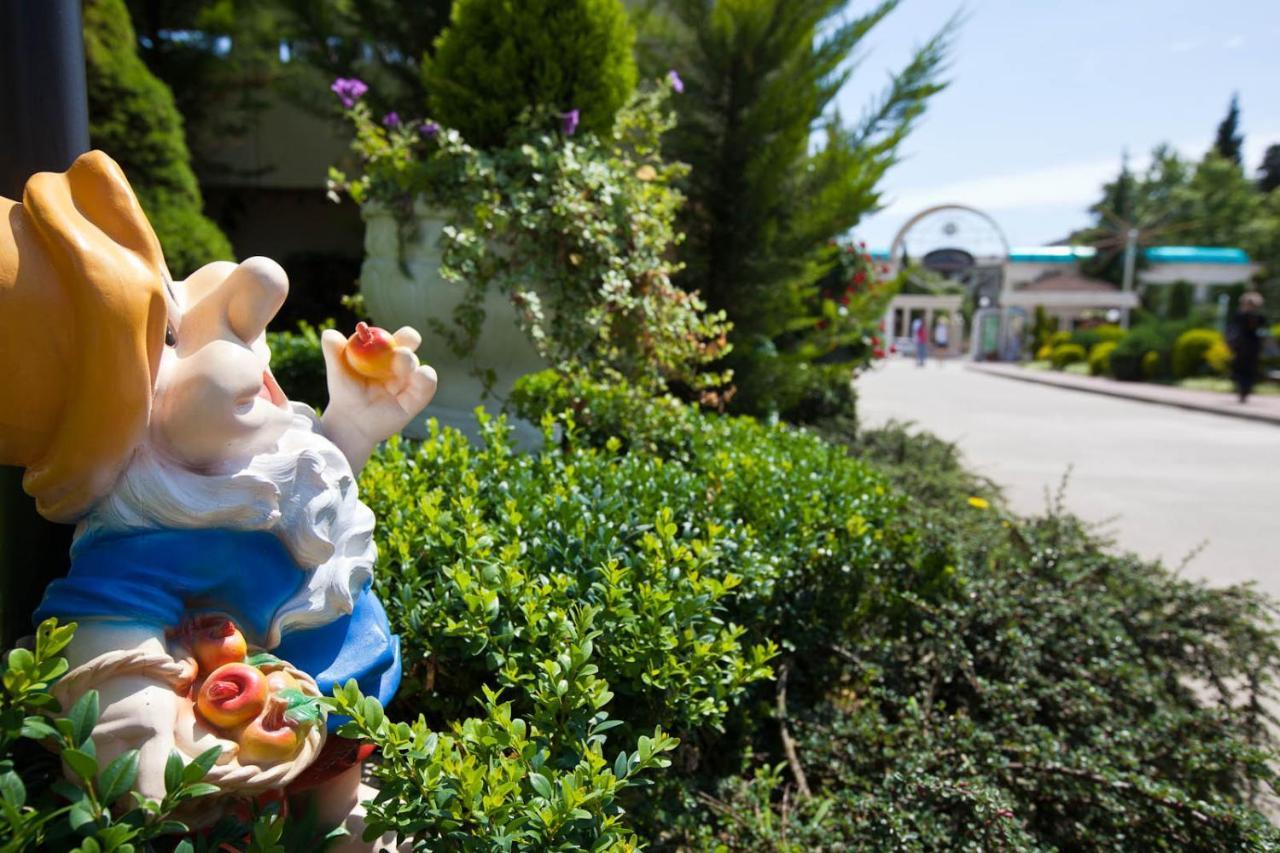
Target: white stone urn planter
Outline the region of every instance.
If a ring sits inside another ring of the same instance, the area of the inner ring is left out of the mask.
[[[495,414],[500,411],[516,379],[525,374],[543,369],[547,366],[519,325],[516,310],[506,295],[490,291],[484,300],[485,319],[474,353],[462,359],[455,355],[445,340],[431,328],[433,318],[451,324],[453,311],[465,295],[463,287],[440,277],[441,253],[438,243],[445,222],[443,214],[419,202],[414,209],[414,232],[401,248],[400,226],[391,211],[378,204],[365,204],[361,212],[366,225],[365,252],[359,285],[368,311],[375,324],[392,331],[408,324],[423,333],[423,344],[417,353],[422,361],[434,367],[439,377],[439,389],[424,417],[404,431],[413,438],[425,435],[425,416],[437,418],[443,426],[453,426],[472,436],[477,432],[473,412],[479,404]],[[540,442],[540,431],[523,421],[513,423],[520,443]],[[476,367],[494,371],[497,380],[485,400],[483,382],[473,374]]]

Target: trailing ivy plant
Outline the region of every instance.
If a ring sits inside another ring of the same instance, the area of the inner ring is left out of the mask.
[[[700,391],[721,387],[729,377],[703,369],[726,353],[728,326],[722,314],[708,314],[699,295],[682,290],[671,281],[679,267],[671,255],[682,238],[673,225],[683,197],[674,185],[685,173],[685,166],[663,160],[660,139],[675,121],[666,104],[672,85],[670,80],[637,93],[618,113],[608,133],[578,133],[574,117],[536,108],[525,113],[503,147],[480,150],[454,130],[426,120],[374,116],[355,81],[340,81],[339,92],[357,132],[352,148],[360,160],[360,173],[350,176],[331,169],[331,193],[346,192],[358,203],[388,206],[411,233],[414,205],[424,205],[444,215],[441,276],[466,291],[452,317],[435,321],[434,329],[461,357],[473,352],[483,323],[485,294],[494,290],[512,299],[524,331],[548,363],[562,368],[583,367],[599,377],[611,376],[657,390],[673,380]]]

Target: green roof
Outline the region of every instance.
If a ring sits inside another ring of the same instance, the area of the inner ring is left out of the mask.
[[[1146,258],[1153,263],[1190,263],[1213,264],[1249,264],[1250,260],[1247,254],[1239,248],[1177,246],[1151,247],[1145,251]]]
[[[1221,247],[1159,246],[1144,249],[1145,258],[1152,263],[1163,264],[1191,263],[1241,265],[1251,263],[1247,253],[1237,248]],[[1008,261],[1018,263],[1073,263],[1079,260],[1091,258],[1096,254],[1096,250],[1090,246],[1054,245],[1055,246],[1017,247],[1010,250]],[[888,259],[887,250],[877,249],[869,251],[875,260]]]
[[[1051,246],[1014,248],[1010,250],[1009,258],[1011,262],[1038,263],[1071,263],[1079,260],[1094,257],[1095,251],[1092,247],[1084,246],[1067,246]]]

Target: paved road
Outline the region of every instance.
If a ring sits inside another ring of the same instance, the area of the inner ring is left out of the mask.
[[[911,421],[959,445],[971,466],[1003,486],[1014,509],[1027,514],[1044,510],[1047,489],[1055,489],[1070,468],[1066,502],[1068,508],[1087,520],[1103,522],[1120,547],[1175,566],[1204,542],[1204,548],[1188,563],[1186,571],[1222,583],[1256,580],[1263,589],[1280,598],[1280,427],[1022,382],[965,370],[958,361],[919,369],[906,359],[893,361],[857,379],[859,415],[870,425],[890,420]]]

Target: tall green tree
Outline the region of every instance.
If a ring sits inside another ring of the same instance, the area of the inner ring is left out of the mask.
[[[651,76],[675,69],[682,79],[685,92],[675,100],[680,120],[668,143],[671,155],[692,165],[683,224],[686,233],[684,287],[700,290],[713,308],[727,310],[739,336],[775,336],[794,315],[788,306],[797,285],[814,281],[834,263],[831,243],[879,205],[879,182],[896,160],[898,148],[933,96],[944,88],[943,75],[955,25],[949,21],[892,77],[885,92],[853,123],[831,111],[832,100],[853,74],[852,57],[873,29],[898,6],[898,0],[887,0],[856,18],[843,14],[847,3],[839,0],[656,0],[642,9],[641,58]]]
[[[449,23],[454,0],[269,0],[287,12],[285,36],[292,59],[313,69],[328,81],[338,77],[359,77],[371,87],[366,98],[380,111],[395,109],[421,111],[428,95],[421,73],[422,60],[434,52],[434,44]],[[324,106],[329,107],[333,101],[322,87]]]
[[[1261,192],[1268,193],[1280,187],[1280,144],[1272,144],[1266,149],[1257,177],[1258,188]]]
[[[1229,106],[1228,112],[1218,127],[1213,149],[1217,154],[1239,166],[1242,162],[1243,135],[1239,132],[1239,125],[1240,113],[1238,99],[1238,94],[1233,94]]]
[[[275,0],[125,0],[137,37],[138,52],[150,71],[166,84],[184,121],[194,169],[203,177],[230,169],[219,156],[228,140],[241,138],[253,127],[260,112],[268,105],[268,93],[279,88],[285,72],[279,55],[285,16]]]
[[[210,261],[232,257],[231,245],[215,224],[202,214],[202,197],[192,169],[181,118],[169,89],[149,71],[139,55],[125,0],[84,0],[83,19],[91,144],[113,156],[124,170],[159,237],[171,271],[179,277]]]
[[[1219,154],[1216,150],[1208,153],[1197,166],[1188,184],[1188,194],[1193,202],[1187,232],[1196,244],[1207,246],[1241,246],[1245,242],[1247,227],[1256,215],[1262,198],[1254,185],[1245,175],[1239,163]]]
[[[536,106],[552,107],[575,116],[573,128],[607,135],[612,129],[615,115],[635,89],[634,32],[622,0],[457,0],[449,26],[437,41],[435,55],[424,60],[422,72],[432,117],[457,130],[471,143],[485,148],[502,144],[522,113]]]

